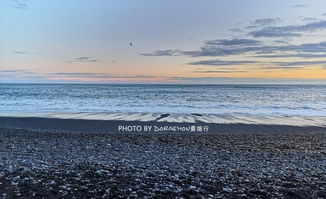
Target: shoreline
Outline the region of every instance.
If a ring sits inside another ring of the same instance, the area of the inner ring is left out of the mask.
[[[270,133],[293,132],[297,133],[314,132],[326,132],[326,126],[301,126],[289,125],[267,124],[257,124],[235,123],[206,123],[197,121],[196,123],[182,123],[178,122],[154,121],[134,121],[112,120],[102,120],[80,119],[62,119],[54,118],[32,117],[0,117],[0,127],[36,130],[61,131],[72,132],[101,133],[99,132],[114,133],[126,133],[130,132],[137,133],[185,133],[189,132],[198,133],[211,133],[215,134],[222,133]],[[152,127],[149,129],[146,127]]]
[[[128,113],[118,112],[20,112],[14,111],[16,112],[0,112],[0,117],[17,117],[26,118],[30,117],[39,118],[68,119],[98,120],[125,121],[158,122],[188,123],[200,123],[223,124],[239,124],[237,123],[246,124],[278,125],[301,126],[322,126],[326,127],[326,116],[288,115],[269,115],[237,114],[215,114],[193,113],[142,113],[132,112]]]

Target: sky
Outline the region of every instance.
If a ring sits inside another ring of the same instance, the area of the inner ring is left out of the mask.
[[[271,1],[251,0],[159,0],[155,1],[151,0],[68,0],[0,0],[0,83],[7,83],[272,83],[326,83],[326,0],[275,0]]]

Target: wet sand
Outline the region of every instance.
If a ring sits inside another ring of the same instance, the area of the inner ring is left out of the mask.
[[[74,120],[45,119],[33,118],[0,118],[0,197],[7,198],[122,198],[128,197],[135,198],[325,198],[326,184],[326,128],[316,126],[304,127],[277,125],[221,124],[210,132],[194,133],[186,132],[180,133],[110,132],[110,121]]]
[[[36,130],[64,131],[69,132],[81,132],[92,133],[103,132],[110,133],[114,132],[145,133],[186,133],[191,126],[199,127],[197,126],[208,127],[206,131],[202,130],[202,131],[195,130],[196,133],[214,133],[212,134],[221,133],[289,133],[293,132],[298,133],[321,132],[326,132],[326,126],[322,126],[310,125],[306,126],[290,125],[268,124],[260,123],[255,124],[239,123],[232,123],[228,124],[224,123],[214,123],[198,122],[194,123],[180,122],[173,122],[147,121],[141,121],[135,120],[131,121],[117,120],[100,120],[78,119],[67,119],[49,118],[27,117],[0,117],[0,127],[14,128],[18,128]],[[137,126],[143,127],[139,131],[133,130],[119,130],[119,126],[127,127],[130,126],[132,127]],[[144,126],[152,126],[151,131],[144,131]],[[170,128],[164,131],[164,127],[179,127],[174,130]],[[156,132],[154,127],[158,129]]]
[[[287,115],[262,115],[240,114],[218,114],[178,113],[129,113],[101,112],[44,112],[40,113],[34,112],[0,112],[0,117],[40,118],[65,119],[90,120],[111,121],[140,122],[158,122],[181,123],[198,123],[221,124],[243,124],[266,125],[274,125],[297,126],[321,126],[326,127],[326,116],[309,116]]]

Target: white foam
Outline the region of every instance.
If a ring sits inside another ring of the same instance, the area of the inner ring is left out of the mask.
[[[270,115],[232,115],[204,114],[200,116],[189,114],[171,114],[168,116],[159,119],[162,115],[158,113],[98,113],[76,112],[63,112],[41,113],[3,112],[0,115],[0,116],[5,117],[36,117],[47,118],[70,119],[104,120],[112,120],[135,121],[149,121],[166,122],[189,123],[202,122],[206,123],[229,124],[239,123],[246,124],[259,124],[280,125],[303,126],[326,126],[326,116],[292,116]]]

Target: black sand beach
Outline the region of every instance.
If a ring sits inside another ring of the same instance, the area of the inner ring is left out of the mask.
[[[112,120],[98,120],[76,119],[38,118],[40,117],[0,117],[0,127],[28,129],[36,130],[57,131],[79,132],[90,133],[94,133],[103,132],[107,133],[118,132],[143,133],[149,133],[142,128],[140,131],[127,130],[123,131],[119,131],[119,126],[138,126],[145,127],[143,126],[161,127],[178,127],[183,128],[194,126],[208,126],[207,131],[195,131],[199,133],[234,133],[238,134],[249,133],[298,133],[321,132],[326,132],[326,126],[314,126],[316,125],[305,126],[266,124],[256,124],[234,123],[230,124],[216,123],[210,123],[198,122],[194,123],[180,122],[159,122],[155,120],[151,121],[134,121]],[[161,131],[155,131],[153,127],[151,132],[178,133],[182,133],[189,132],[186,130],[178,130],[174,131],[170,129]],[[326,123],[326,117],[325,119],[325,125]]]
[[[326,198],[326,129],[322,127],[303,127],[270,125],[216,124],[211,127],[209,132],[196,133],[186,132],[167,133],[125,132],[110,132],[113,122],[106,121],[69,120],[30,118],[0,118],[0,197],[5,198],[157,198]]]

